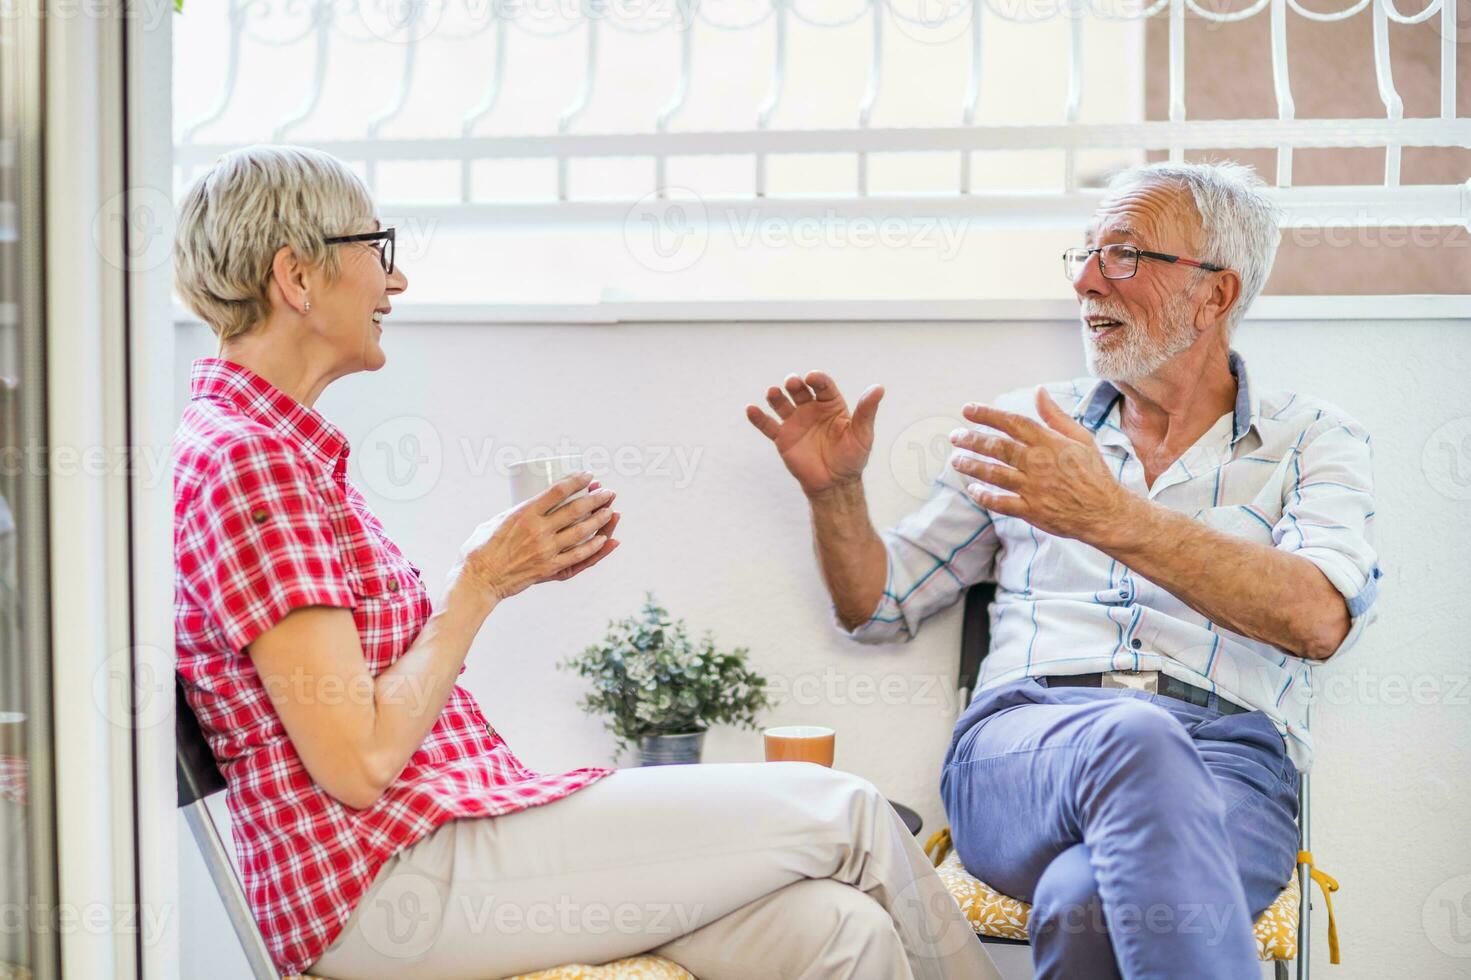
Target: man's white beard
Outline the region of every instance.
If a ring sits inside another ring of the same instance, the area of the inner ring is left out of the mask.
[[[1160,316],[1164,326],[1163,336],[1157,339],[1140,326],[1123,320],[1116,311],[1086,306],[1084,313],[1116,316],[1123,325],[1114,329],[1123,335],[1112,338],[1107,350],[1100,349],[1095,343],[1085,320],[1082,326],[1082,334],[1088,371],[1097,378],[1113,381],[1131,381],[1150,376],[1172,358],[1190,348],[1196,339],[1191,321],[1194,313],[1189,296],[1183,293],[1171,296]]]

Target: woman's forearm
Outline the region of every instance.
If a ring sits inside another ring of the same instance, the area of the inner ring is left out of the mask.
[[[371,777],[380,792],[389,786],[424,740],[445,706],[475,636],[497,602],[495,596],[461,578],[452,583],[407,652],[374,679],[374,720],[369,752]]]

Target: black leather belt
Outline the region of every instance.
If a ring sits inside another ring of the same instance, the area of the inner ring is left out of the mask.
[[[1160,694],[1200,707],[1210,707],[1211,692],[1158,671],[1116,671],[1112,672],[1071,675],[1051,675],[1041,678],[1048,687],[1081,687],[1130,689]],[[1217,695],[1216,709],[1224,716],[1253,710],[1237,704]]]

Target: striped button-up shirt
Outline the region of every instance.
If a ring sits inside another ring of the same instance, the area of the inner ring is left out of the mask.
[[[1156,670],[1268,715],[1284,735],[1290,756],[1301,770],[1309,767],[1313,750],[1306,722],[1312,695],[1311,662],[1221,626],[1101,551],[1077,540],[1053,536],[1019,519],[989,512],[962,492],[971,479],[947,465],[924,506],[881,534],[888,553],[888,577],[882,600],[870,619],[851,633],[860,642],[913,638],[925,617],[955,602],[976,581],[996,581],[998,588],[991,614],[992,649],[983,662],[977,690],[1028,676],[1079,674],[1118,670]],[[1234,406],[1148,487],[1142,464],[1120,424],[1123,398],[1113,383],[1087,378],[1045,386],[1056,402],[1095,434],[1095,443],[1124,487],[1223,532],[1298,555],[1316,565],[1345,599],[1352,625],[1337,653],[1350,647],[1373,617],[1380,572],[1372,542],[1373,516],[1370,439],[1362,426],[1336,407],[1303,395],[1253,390],[1242,359],[1233,351],[1229,362],[1238,387]],[[1036,418],[1032,389],[1010,392],[995,401],[999,408]]]

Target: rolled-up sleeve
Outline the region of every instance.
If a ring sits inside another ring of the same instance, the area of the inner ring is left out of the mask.
[[[955,602],[968,586],[992,577],[998,544],[991,515],[967,496],[962,489],[970,480],[953,469],[948,461],[925,503],[893,527],[879,532],[887,552],[888,569],[885,590],[877,608],[866,622],[848,632],[834,616],[837,627],[858,642],[873,644],[914,638],[925,618]]]
[[[1319,568],[1344,599],[1351,621],[1350,630],[1334,655],[1348,650],[1377,615],[1376,602],[1382,573],[1373,543],[1374,506],[1370,439],[1366,431],[1352,420],[1325,418],[1305,432],[1295,452],[1289,480],[1284,485],[1283,515],[1273,528],[1273,540],[1277,548],[1306,558]]]

